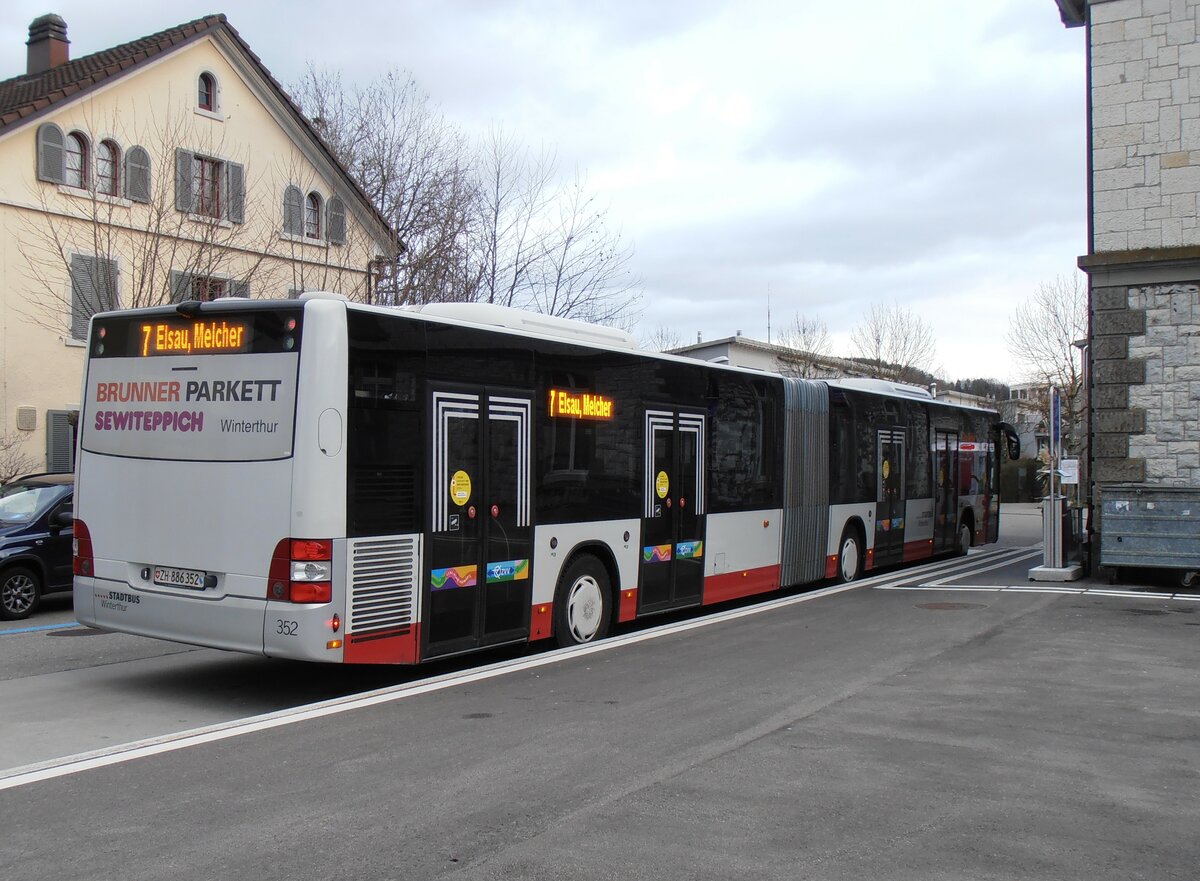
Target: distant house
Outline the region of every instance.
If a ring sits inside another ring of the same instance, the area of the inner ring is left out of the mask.
[[[1088,345],[1091,529],[1100,538],[1104,498],[1110,486],[1131,483],[1200,491],[1200,273],[1200,114],[1198,110],[1200,67],[1196,0],[1055,0],[1065,25],[1085,27],[1088,52],[1089,244],[1078,264],[1089,276],[1090,331]]]
[[[332,290],[362,300],[372,284],[370,267],[394,259],[401,246],[390,229],[254,53],[222,15],[200,19],[73,60],[64,20],[47,14],[30,25],[27,72],[0,83],[0,419],[0,448],[27,456],[32,467],[65,472],[73,467],[73,417],[79,398],[85,339],[91,314],[102,310],[227,296],[286,297],[308,289]]]
[[[669,353],[707,361],[790,375],[813,378],[860,377],[869,375],[861,365],[851,360],[806,352],[745,337],[740,334],[708,342],[703,341],[669,350]]]

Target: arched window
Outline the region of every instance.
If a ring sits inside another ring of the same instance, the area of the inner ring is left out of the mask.
[[[87,138],[81,132],[70,132],[66,138],[65,151],[64,183],[68,186],[84,188],[88,185],[88,170],[89,154]]]
[[[304,208],[304,237],[318,239],[322,237],[321,221],[322,211],[321,198],[317,193],[313,192],[306,197]]]
[[[119,195],[120,185],[120,150],[116,143],[110,140],[104,140],[98,146],[96,153],[96,179],[97,191],[102,194],[113,196]]]
[[[215,111],[216,89],[216,84],[215,79],[210,73],[202,73],[198,79],[198,107],[203,110],[211,111]]]

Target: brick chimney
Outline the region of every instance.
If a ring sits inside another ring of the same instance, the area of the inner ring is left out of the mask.
[[[54,14],[47,14],[36,19],[30,24],[27,57],[27,75],[39,74],[69,62],[69,42],[67,38],[67,27],[64,19]]]

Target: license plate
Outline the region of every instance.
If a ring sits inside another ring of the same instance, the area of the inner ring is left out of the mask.
[[[205,581],[207,573],[200,571],[183,569],[170,567],[156,566],[153,571],[153,581],[156,585],[201,590],[205,589]]]

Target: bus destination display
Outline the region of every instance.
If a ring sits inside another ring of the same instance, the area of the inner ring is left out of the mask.
[[[138,325],[139,354],[143,356],[236,353],[249,351],[253,336],[252,329],[247,321],[222,319],[196,320],[185,324],[169,321],[147,321]]]

